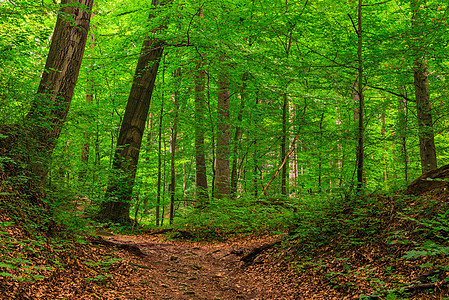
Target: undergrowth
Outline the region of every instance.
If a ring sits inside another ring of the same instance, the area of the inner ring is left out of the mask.
[[[339,198],[319,204],[312,204],[297,211],[286,244],[290,248],[289,261],[300,273],[310,272],[319,277],[333,289],[344,295],[360,295],[361,299],[407,299],[411,295],[421,292],[423,299],[436,299],[430,291],[437,290],[432,283],[441,291],[438,297],[447,292],[449,270],[448,265],[449,243],[449,206],[447,195],[440,197],[433,195],[426,195],[422,197],[414,197],[398,194],[375,194],[361,198]],[[430,286],[421,285],[430,282]],[[367,292],[361,293],[362,288]],[[421,278],[417,282],[415,278]]]
[[[268,200],[262,199],[239,198],[235,200],[223,199],[212,199],[205,208],[200,209],[196,208],[188,209],[180,216],[175,218],[174,223],[174,230],[170,237],[177,237],[188,238],[196,240],[224,240],[235,234],[248,234],[257,235],[270,233],[271,234],[281,233],[285,232],[293,216],[296,205],[293,201],[288,201],[277,199]]]
[[[84,282],[84,286],[106,283],[111,277],[108,272],[110,266],[115,263],[116,259],[110,257],[102,250],[92,246],[85,238],[87,231],[87,221],[76,217],[73,210],[66,210],[70,205],[61,201],[64,194],[59,194],[60,199],[50,193],[45,197],[40,196],[39,204],[29,201],[29,197],[2,180],[0,184],[0,296],[9,299],[33,299],[38,296],[32,294],[31,289],[40,290],[51,288],[53,281],[59,289],[71,281]],[[47,290],[44,295],[49,296],[54,293],[64,294],[64,291],[57,291]]]

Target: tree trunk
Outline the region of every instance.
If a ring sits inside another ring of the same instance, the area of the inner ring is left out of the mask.
[[[404,179],[406,184],[408,184],[408,163],[409,157],[408,159],[407,138],[407,134],[408,126],[407,128],[408,118],[408,108],[404,99],[400,98],[399,101],[399,130],[400,142],[402,151],[402,155],[404,167]]]
[[[161,216],[160,212],[161,202],[161,196],[162,174],[162,129],[163,125],[164,105],[164,101],[162,101],[161,106],[159,118],[158,144],[158,166],[157,185],[156,208],[156,226],[163,225],[164,211],[163,209],[162,213],[162,219]]]
[[[195,75],[194,73],[195,87],[195,161],[196,165],[195,174],[196,194],[197,206],[202,207],[209,201],[208,190],[207,175],[205,154],[204,133],[204,127],[205,89],[206,72],[198,66]]]
[[[319,161],[318,168],[318,192],[321,193],[322,189],[322,156],[323,134],[323,128],[324,112],[321,114],[319,127],[320,133],[320,144],[318,148],[318,157]]]
[[[358,0],[358,27],[357,31],[358,37],[358,81],[357,85],[358,105],[358,142],[356,160],[357,158],[357,192],[361,192],[363,187],[364,173],[364,106],[363,83],[363,62],[362,51],[363,45],[362,22],[362,0]]]
[[[238,184],[238,171],[239,159],[238,160],[240,144],[239,145],[242,134],[242,127],[241,123],[243,119],[243,111],[245,106],[245,102],[244,93],[245,84],[242,85],[240,96],[241,98],[240,109],[237,118],[238,124],[235,129],[233,140],[233,156],[231,176],[231,197],[233,200],[236,196]],[[242,79],[245,80],[245,74]]]
[[[422,51],[420,45],[416,45],[415,48],[415,61],[413,70],[414,76],[414,82],[417,111],[417,115],[419,131],[420,153],[422,173],[432,170],[437,168],[436,150],[435,147],[433,125],[429,92],[428,70],[425,60],[422,56]],[[412,26],[416,33],[415,33],[417,41],[421,40],[421,32],[420,27],[423,16],[420,12],[420,0],[411,0],[412,12]],[[421,2],[426,4],[425,0]]]
[[[112,174],[109,182],[104,201],[102,202],[97,216],[99,219],[122,223],[126,223],[130,222],[129,211],[136,171],[142,139],[158,69],[160,60],[163,52],[163,43],[147,37],[143,43],[141,54],[138,61],[131,89],[120,130],[114,157],[113,162],[113,168],[116,172]],[[150,19],[154,17],[150,14]]]
[[[28,147],[27,151],[30,157],[29,168],[32,177],[31,184],[32,189],[42,190],[46,183],[46,178],[49,167],[49,161],[56,144],[69,109],[78,77],[87,39],[93,4],[93,0],[61,0],[61,11],[57,19],[44,71],[42,75],[36,98],[33,102],[30,110],[26,117],[26,124],[30,141],[25,143]]]
[[[383,111],[380,116],[381,120],[380,120],[382,125],[381,130],[382,139],[383,147],[383,156],[382,160],[384,165],[384,183],[386,189],[388,186],[389,175],[388,162],[388,156],[387,152],[388,150],[386,138],[386,126],[385,115],[385,111]]]
[[[284,93],[283,96],[282,120],[282,129],[281,152],[281,164],[286,156],[288,145],[287,146],[288,136],[288,97],[286,93]],[[284,163],[282,168],[281,181],[281,194],[285,199],[287,196],[287,178],[288,172],[287,174],[288,163]]]
[[[81,149],[81,154],[80,158],[81,162],[81,166],[80,170],[78,174],[78,180],[81,182],[85,182],[87,179],[87,174],[89,158],[90,146],[90,142],[91,138],[90,133],[91,121],[86,119],[87,124],[83,130],[83,139],[84,143]],[[94,86],[93,79],[88,73],[87,84],[87,90],[86,101],[89,106],[93,103],[94,95]],[[94,49],[96,40],[92,32],[90,40],[91,41],[90,48]]]
[[[229,110],[230,92],[230,88],[229,73],[226,66],[223,63],[225,59],[223,55],[220,58],[220,62],[223,64],[219,73],[218,84],[218,103],[217,110],[218,112],[217,129],[216,170],[215,191],[215,197],[219,199],[230,197],[230,183],[229,176],[230,175],[229,162],[230,124],[229,126],[230,118]]]
[[[415,64],[414,73],[415,96],[416,98],[417,114],[419,130],[420,153],[422,173],[432,170],[437,168],[436,150],[435,146],[434,137],[433,125],[429,92],[428,71],[424,61],[417,60]]]
[[[175,161],[176,157],[177,139],[178,114],[179,108],[179,96],[180,92],[176,90],[173,97],[174,99],[174,103],[175,107],[174,108],[175,112],[174,117],[172,130],[171,145],[170,144],[171,150],[171,181],[169,186],[170,200],[170,215],[169,219],[170,221],[170,225],[173,224],[174,214],[175,193],[176,189],[176,170]],[[176,69],[173,76],[177,79],[179,79],[181,75],[181,69]]]

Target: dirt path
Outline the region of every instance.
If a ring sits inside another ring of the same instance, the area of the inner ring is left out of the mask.
[[[120,255],[127,260],[129,265],[134,269],[126,280],[120,298],[116,293],[108,296],[118,299],[203,299],[207,300],[218,299],[290,299],[283,297],[279,298],[267,295],[274,293],[269,284],[265,285],[260,279],[248,274],[241,260],[242,255],[257,247],[273,242],[277,237],[250,238],[227,242],[202,244],[167,240],[156,236],[134,236],[116,235],[111,237],[103,237],[107,241],[113,243],[124,250],[120,251]]]

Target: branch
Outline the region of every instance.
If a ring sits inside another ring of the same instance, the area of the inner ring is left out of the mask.
[[[380,5],[385,4],[392,1],[393,0],[387,0],[387,1],[375,3],[373,4],[362,4],[362,7],[371,6]]]
[[[367,85],[368,87],[379,90],[384,91],[391,94],[402,98],[407,101],[411,102],[415,102],[413,100],[405,96],[406,95],[396,93],[383,88],[373,86],[369,85]]]
[[[356,34],[359,36],[360,35],[356,26],[350,14],[348,14],[348,16],[350,19]]]
[[[294,147],[297,140],[303,124],[303,121],[300,125],[298,129],[298,132],[293,140],[289,150],[281,165],[276,171],[272,178],[271,179],[263,189],[263,190],[260,196],[258,197],[261,197],[268,188],[273,181],[277,176],[280,171],[283,167],[294,150]],[[304,119],[304,118],[307,106],[307,100],[305,100],[303,112],[301,121],[305,120]]]
[[[116,15],[116,17],[122,16],[136,12],[140,10],[141,9],[137,9],[135,10],[129,11],[121,13]],[[156,9],[154,8],[149,8],[152,9]]]
[[[309,0],[306,0],[306,1],[301,12],[299,16],[303,16],[301,15],[303,14],[305,9],[307,5]]]
[[[358,68],[350,66],[345,65],[336,61],[335,60],[335,59],[330,58],[323,54],[315,50],[303,43],[302,43],[297,39],[293,37],[292,36],[292,41],[295,41],[298,49],[299,50],[298,44],[305,48],[309,50],[311,52],[328,60],[332,62],[337,66],[343,67],[346,68],[353,69],[357,70]],[[271,27],[275,33],[279,33],[277,34],[282,35],[289,37],[286,34],[280,33],[272,26]]]

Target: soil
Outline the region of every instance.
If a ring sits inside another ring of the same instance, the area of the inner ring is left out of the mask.
[[[263,273],[258,276],[249,276],[249,272],[259,263],[257,259],[248,267],[241,259],[243,255],[258,247],[273,243],[277,238],[273,236],[259,237],[242,237],[224,242],[202,243],[196,243],[180,241],[171,241],[159,236],[137,236],[115,235],[102,237],[109,246],[121,249],[117,255],[122,258],[127,260],[127,264],[135,269],[127,284],[132,285],[132,294],[127,294],[128,288],[116,290],[104,290],[99,293],[106,299],[157,299],[297,299],[294,294],[296,290],[283,286],[278,288],[267,280],[263,280]]]

